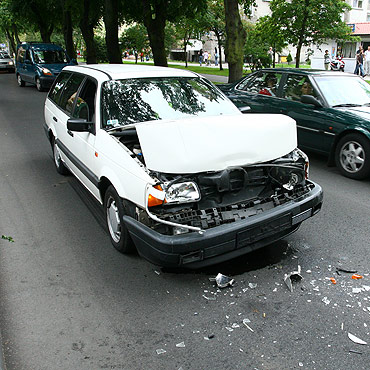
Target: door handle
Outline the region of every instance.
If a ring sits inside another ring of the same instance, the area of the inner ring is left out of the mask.
[[[58,122],[57,118],[54,116],[53,115],[53,120],[56,122]]]
[[[67,133],[71,136],[73,137],[74,135],[72,131],[71,130],[67,130]]]

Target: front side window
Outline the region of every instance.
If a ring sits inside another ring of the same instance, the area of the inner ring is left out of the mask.
[[[77,99],[76,104],[72,116],[75,118],[79,118],[84,119],[91,122],[94,118],[95,106],[95,99],[97,87],[95,82],[89,78],[87,78],[83,86]]]
[[[286,99],[296,101],[300,101],[302,95],[311,95],[317,98],[317,95],[308,77],[309,76],[295,75],[289,75],[285,84],[283,88],[283,95]]]
[[[80,74],[73,74],[71,78],[66,82],[62,91],[62,95],[60,100],[60,104],[61,109],[65,110],[66,112],[71,113],[74,107],[74,104],[77,96],[77,92],[84,78],[84,76]]]
[[[34,49],[33,51],[34,59],[35,63],[42,64],[57,64],[68,63],[68,61],[65,52],[62,50],[52,50]]]
[[[210,84],[198,77],[166,77],[162,78],[141,78],[122,80],[115,80],[107,81],[103,84],[102,89],[101,107],[102,111],[102,127],[108,129],[125,125],[154,120],[169,119],[177,119],[195,116],[202,116],[235,114],[238,110],[231,102],[226,99],[224,95]]]

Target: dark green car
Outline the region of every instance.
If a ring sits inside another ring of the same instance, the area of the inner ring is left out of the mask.
[[[284,68],[282,69],[263,69],[247,76],[235,83],[218,86],[234,103],[241,111],[248,113],[278,113],[287,115],[293,118],[297,122],[298,142],[300,148],[325,154],[329,156],[329,165],[336,164],[343,175],[355,179],[362,179],[370,176],[370,85],[357,75],[340,72]]]

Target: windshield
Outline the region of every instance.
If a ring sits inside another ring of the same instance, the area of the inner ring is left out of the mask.
[[[55,64],[68,63],[68,61],[65,52],[62,50],[50,50],[34,49],[33,52],[34,57],[34,61],[35,63],[44,64]]]
[[[10,58],[9,54],[8,54],[4,52],[0,52],[0,58],[5,58],[3,59]]]
[[[345,77],[323,76],[314,78],[327,101],[330,106],[366,105],[370,103],[370,85],[359,77]]]
[[[227,115],[234,114],[239,111],[227,98],[209,83],[198,77],[166,77],[164,78],[147,78],[106,81],[102,87],[102,128],[109,129],[135,123],[154,120],[169,119],[177,119],[195,116]]]

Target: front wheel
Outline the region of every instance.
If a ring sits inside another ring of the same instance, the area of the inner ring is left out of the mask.
[[[20,75],[21,74],[17,74],[17,80],[18,86],[23,87],[25,86],[25,83],[22,79]]]
[[[353,133],[345,136],[341,139],[337,145],[335,155],[336,165],[344,176],[354,179],[363,179],[370,175],[370,140],[360,134]]]
[[[104,211],[109,234],[112,243],[115,248],[120,252],[124,254],[128,254],[133,252],[135,248],[134,244],[124,223],[122,218],[124,214],[124,208],[122,200],[113,186],[109,186],[105,194],[104,201]]]
[[[44,90],[44,88],[41,82],[40,78],[37,77],[36,80],[36,87],[39,92],[45,91]]]
[[[64,164],[61,158],[60,151],[58,147],[54,138],[53,137],[52,143],[52,147],[54,163],[56,168],[57,172],[63,175],[66,175],[70,172]]]

